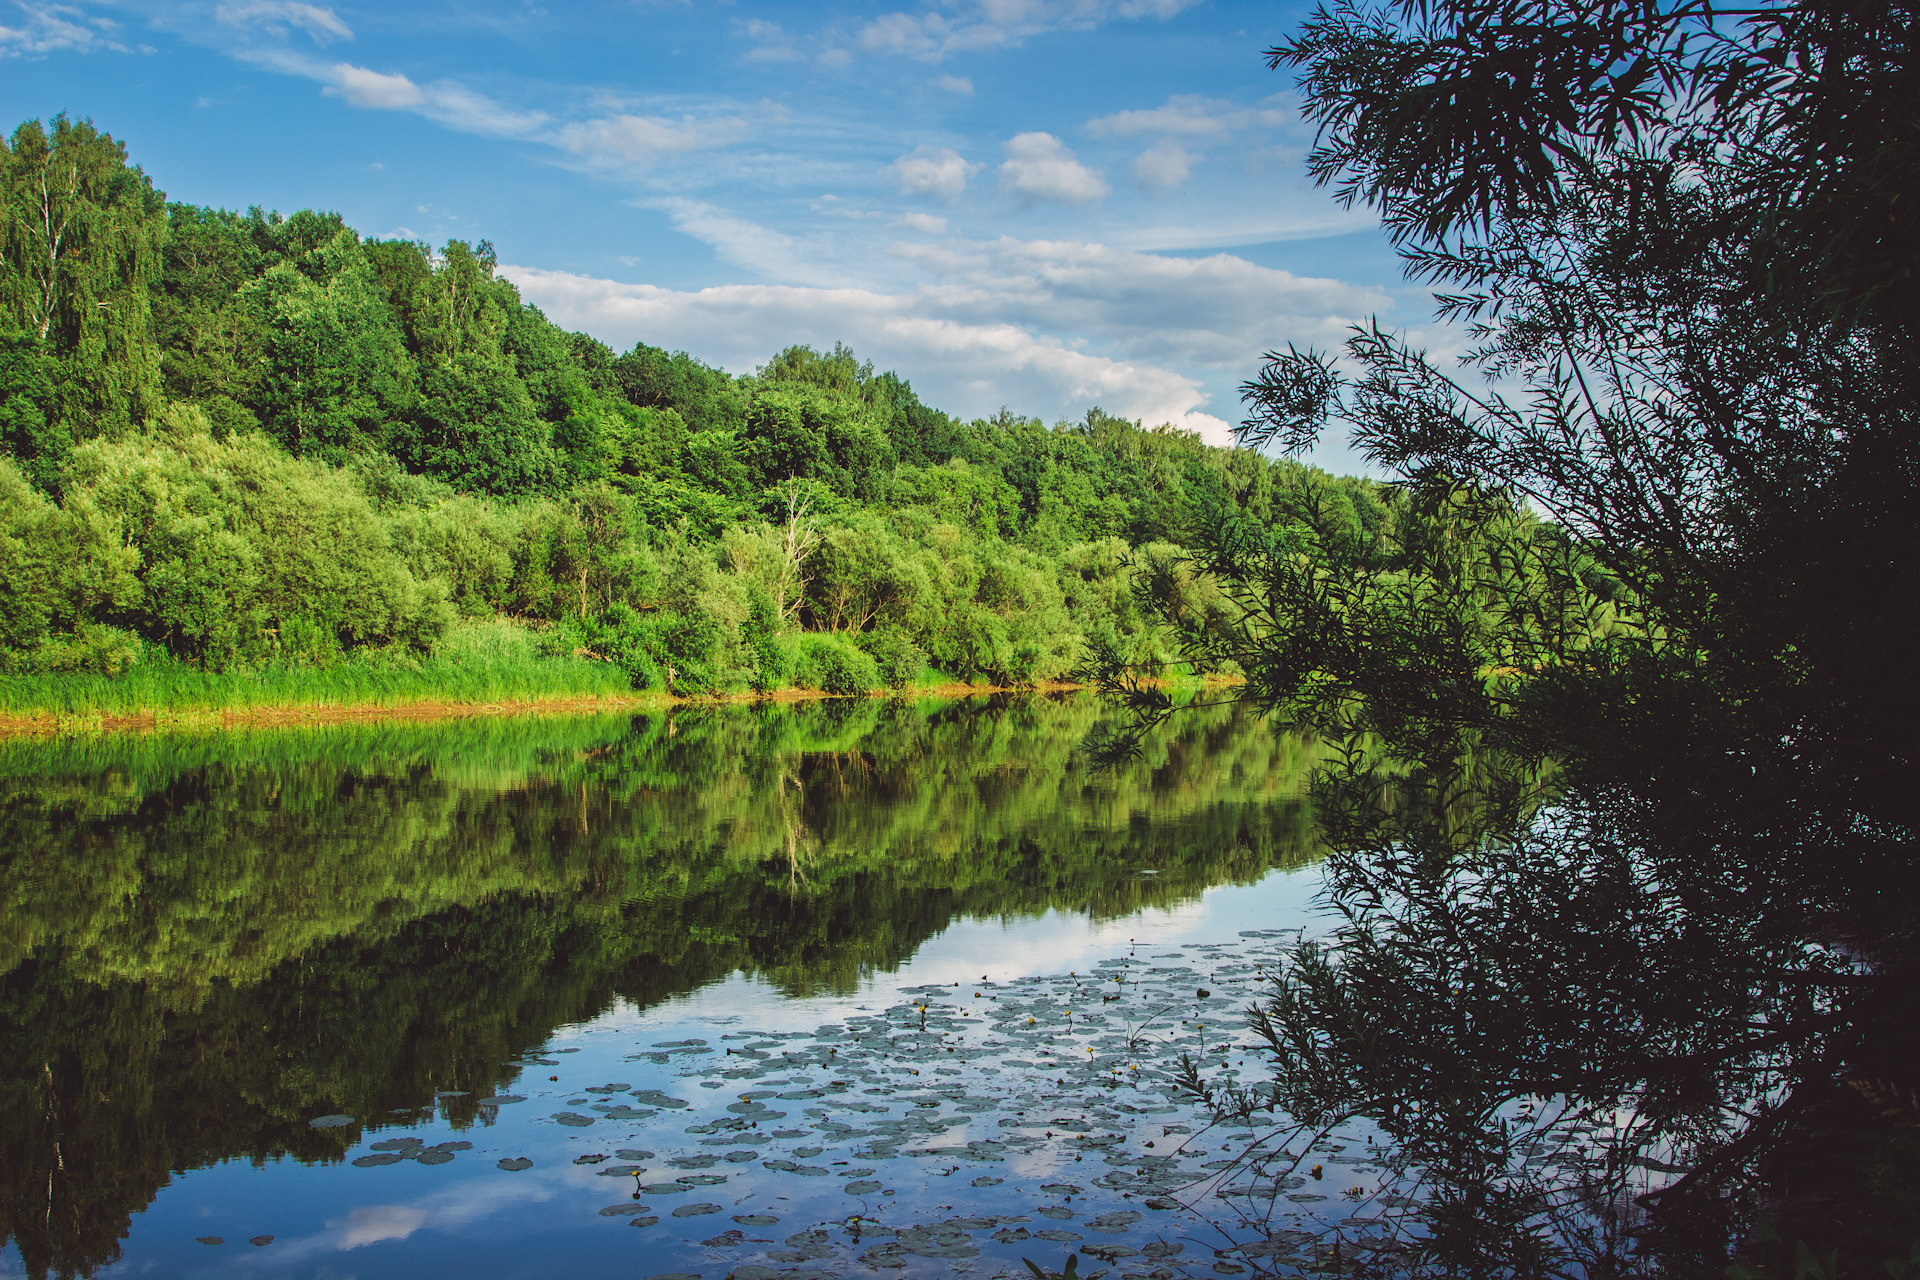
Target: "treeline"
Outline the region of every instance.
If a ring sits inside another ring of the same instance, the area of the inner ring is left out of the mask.
[[[1174,582],[1188,620],[1223,608],[1218,594],[1186,568],[1183,548],[1224,520],[1295,533],[1300,545],[1391,558],[1403,512],[1392,491],[1091,411],[1054,427],[1007,412],[965,423],[922,403],[906,379],[836,350],[792,346],[746,377],[644,343],[621,355],[586,334],[561,331],[496,273],[492,246],[366,240],[331,213],[239,213],[168,202],[111,137],[60,117],[20,125],[0,156],[0,676],[118,675],[162,663],[210,671],[416,663],[465,623],[504,615],[535,627],[549,657],[618,664],[634,687],[696,692],[798,685],[841,691],[914,685],[933,674],[1016,684],[1071,674],[1099,651],[1150,664],[1176,658],[1134,598],[1144,578]]]

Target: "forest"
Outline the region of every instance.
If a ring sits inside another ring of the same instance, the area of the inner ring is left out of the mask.
[[[1403,508],[1390,489],[1088,410],[1083,419],[1049,425],[1008,411],[966,423],[922,403],[908,380],[848,351],[792,346],[738,378],[660,343],[617,353],[588,335],[560,330],[497,273],[493,246],[367,240],[330,213],[233,212],[168,201],[109,134],[64,117],[21,124],[0,156],[0,393],[0,703],[75,709],[266,698],[659,690],[684,695],[800,687],[844,693],[954,679],[1014,686],[1073,675],[1101,652],[1152,665],[1179,661],[1135,599],[1146,578],[1177,580],[1183,617],[1203,618],[1221,602],[1183,564],[1197,530],[1228,516],[1385,563],[1398,546]]]

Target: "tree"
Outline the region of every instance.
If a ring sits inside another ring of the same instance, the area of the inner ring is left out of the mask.
[[[125,147],[84,120],[76,124],[60,114],[49,131],[38,121],[24,122],[0,150],[0,306],[11,323],[33,335],[64,368],[57,418],[82,439],[145,418],[159,408],[159,360],[150,336],[149,289],[158,278],[167,230],[164,199],[138,167],[127,166]]]
[[[1702,6],[1564,5],[1551,0],[1324,7],[1269,60],[1301,68],[1307,114],[1322,126],[1310,168],[1348,200],[1371,204],[1472,345],[1455,373],[1375,325],[1358,331],[1339,356],[1289,349],[1248,384],[1244,442],[1302,448],[1335,424],[1399,484],[1403,515],[1385,548],[1327,533],[1350,522],[1321,504],[1276,527],[1215,520],[1198,557],[1236,605],[1233,625],[1186,632],[1191,652],[1245,669],[1248,699],[1347,744],[1315,798],[1336,853],[1328,880],[1342,922],[1324,948],[1301,948],[1263,1016],[1276,1058],[1274,1094],[1229,1103],[1279,1106],[1308,1124],[1371,1115],[1434,1184],[1421,1209],[1426,1263],[1476,1276],[1723,1267],[1729,1206],[1822,1125],[1867,1126],[1843,1078],[1911,1080],[1915,914],[1883,886],[1911,878],[1918,812],[1911,792],[1879,781],[1911,769],[1917,681],[1903,655],[1920,620],[1913,507],[1920,476],[1908,215],[1915,147],[1899,104],[1911,81],[1905,10],[1771,5],[1730,15]],[[1530,1164],[1526,1155],[1601,1114],[1634,1116],[1587,1174]],[[1886,1211],[1810,1240],[1865,1270],[1906,1247],[1898,1217]],[[1625,1171],[1649,1157],[1690,1171],[1637,1198]],[[1150,718],[1165,704],[1113,670],[1109,682]],[[1915,1174],[1891,1156],[1881,1186]]]

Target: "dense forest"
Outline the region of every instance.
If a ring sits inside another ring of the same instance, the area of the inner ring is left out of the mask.
[[[1054,426],[1007,412],[965,423],[922,403],[906,379],[836,350],[792,346],[740,378],[644,342],[624,353],[554,325],[496,273],[492,246],[367,240],[330,213],[240,213],[169,202],[110,136],[63,117],[20,125],[0,158],[0,456],[0,671],[30,706],[50,675],[415,666],[497,617],[533,630],[523,649],[561,688],[603,690],[613,663],[621,686],[689,693],[802,686],[846,692],[947,677],[1018,685],[1078,671],[1094,650],[1150,663],[1172,658],[1133,599],[1142,576],[1179,579],[1186,613],[1202,618],[1219,600],[1181,566],[1196,529],[1232,515],[1299,540],[1390,557],[1401,510],[1390,490],[1092,410]]]

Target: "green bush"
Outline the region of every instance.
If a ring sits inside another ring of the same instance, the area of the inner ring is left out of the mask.
[[[927,655],[900,629],[888,627],[864,634],[858,643],[873,659],[879,673],[881,684],[890,689],[901,690],[912,688],[918,682],[927,662]]]
[[[860,694],[883,687],[881,673],[873,658],[845,636],[834,633],[804,633],[794,641],[793,682],[797,687],[816,689],[839,695]]]

